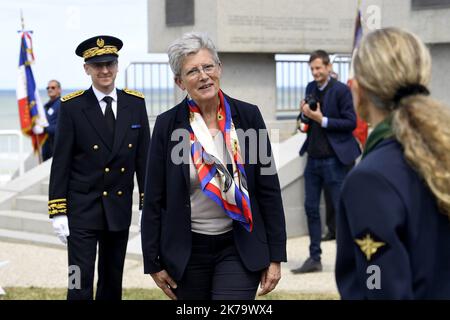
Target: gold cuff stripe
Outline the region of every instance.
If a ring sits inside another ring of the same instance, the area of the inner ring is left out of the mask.
[[[49,210],[49,215],[62,214],[67,214],[67,210],[66,209],[60,210],[55,209],[53,210]]]
[[[103,48],[95,47],[84,51],[83,54],[82,53],[84,59],[90,58],[96,56],[98,56],[106,54],[117,54],[118,51],[117,47],[113,46],[104,46]]]
[[[49,201],[48,204],[48,209],[49,215],[62,214],[66,214],[67,212],[67,201],[64,197],[64,199],[54,199]]]
[[[52,208],[66,208],[66,203],[55,203],[53,204],[49,204],[49,206],[47,207]]]
[[[53,203],[62,202],[64,202],[68,201],[64,198],[65,199],[56,199],[48,201],[48,203],[49,205]]]

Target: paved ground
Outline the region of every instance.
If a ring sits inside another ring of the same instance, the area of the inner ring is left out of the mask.
[[[0,268],[0,287],[16,286],[21,287],[66,287],[67,281],[67,255],[66,250],[34,246],[0,241],[0,262],[9,261],[9,263]],[[288,263],[282,264],[282,278],[276,290],[283,290],[314,293],[337,293],[334,275],[334,265],[336,250],[335,240],[322,243],[323,254],[322,259],[324,272],[301,275],[293,275],[289,270],[300,265],[308,255],[309,237],[303,237],[288,239]],[[124,279],[124,288],[156,288],[150,276],[144,275],[142,261],[127,259],[125,264]]]

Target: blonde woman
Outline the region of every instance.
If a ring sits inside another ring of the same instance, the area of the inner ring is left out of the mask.
[[[336,278],[339,291],[343,299],[450,299],[450,293],[450,128],[450,110],[429,96],[429,83],[431,74],[431,60],[429,52],[421,40],[411,33],[396,28],[386,28],[368,34],[362,42],[354,61],[356,80],[352,88],[355,105],[359,114],[375,128],[368,138],[361,163],[349,174],[344,183],[340,203],[338,223]]]

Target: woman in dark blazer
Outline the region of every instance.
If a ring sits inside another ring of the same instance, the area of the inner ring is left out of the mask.
[[[269,138],[261,114],[256,106],[229,97],[220,90],[220,79],[222,67],[213,43],[205,33],[188,33],[173,43],[168,50],[169,60],[177,85],[189,94],[179,105],[158,116],[154,128],[148,161],[144,207],[142,218],[142,244],[144,263],[144,272],[150,274],[158,286],[172,299],[254,299],[260,283],[261,287],[260,295],[273,291],[281,276],[280,263],[286,260],[286,242],[285,221],[278,178],[271,153]]]
[[[343,299],[450,299],[450,128],[450,114],[449,109],[430,97],[427,87],[431,76],[431,60],[429,52],[421,40],[411,33],[393,28],[376,30],[363,39],[354,60],[356,80],[352,84],[353,97],[358,113],[374,127],[367,141],[362,161],[350,173],[343,186],[338,217],[336,276],[339,291]]]

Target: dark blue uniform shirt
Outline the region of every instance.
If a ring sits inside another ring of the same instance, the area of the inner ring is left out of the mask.
[[[337,245],[336,278],[339,291],[343,299],[450,299],[450,223],[448,217],[438,211],[435,199],[423,180],[409,165],[405,160],[401,145],[392,138],[383,141],[354,168],[346,179],[343,186],[337,224]]]

